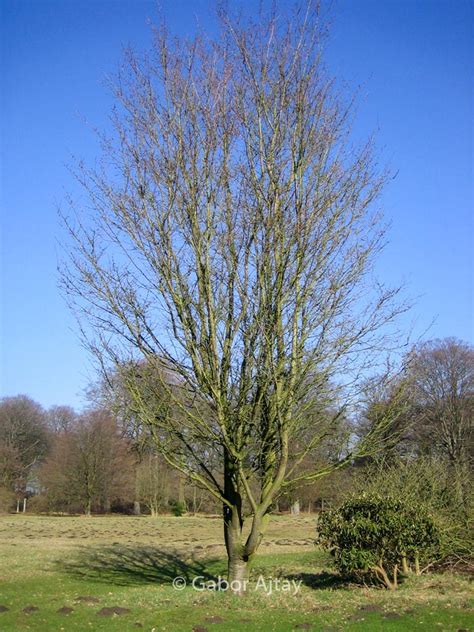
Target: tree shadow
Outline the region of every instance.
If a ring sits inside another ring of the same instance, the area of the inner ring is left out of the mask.
[[[313,589],[328,589],[347,588],[351,582],[348,579],[331,572],[322,571],[318,573],[306,573],[306,572],[291,574],[285,574],[285,579],[299,581],[301,581],[303,585]]]
[[[151,583],[158,584],[171,584],[174,578],[181,577],[188,583],[198,576],[202,577],[203,581],[216,580],[216,574],[212,570],[222,560],[210,559],[200,560],[188,555],[184,556],[175,551],[165,550],[151,546],[138,546],[115,545],[107,547],[84,548],[75,558],[57,563],[61,571],[65,572],[78,578],[118,585],[139,585]]]

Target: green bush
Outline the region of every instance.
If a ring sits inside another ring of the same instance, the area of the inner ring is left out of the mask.
[[[183,502],[177,501],[173,503],[171,508],[172,510],[173,515],[177,517],[181,517],[187,510],[186,504]]]
[[[398,575],[400,571],[407,573],[413,568],[419,574],[420,564],[430,561],[436,554],[440,541],[438,530],[434,522],[428,514],[421,509],[409,506],[397,499],[370,494],[364,494],[349,499],[336,509],[321,514],[318,524],[318,539],[320,544],[329,549],[334,557],[335,565],[340,573],[354,577],[360,581],[375,580],[391,590],[398,586]]]

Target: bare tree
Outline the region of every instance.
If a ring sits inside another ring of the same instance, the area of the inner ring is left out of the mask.
[[[105,370],[146,362],[151,377],[145,390],[165,391],[172,402],[165,416],[148,404],[154,400],[143,396],[143,371],[124,371],[123,380],[142,423],[150,427],[156,444],[168,463],[209,491],[222,504],[230,580],[241,580],[262,539],[271,508],[278,495],[301,479],[314,480],[353,458],[349,452],[323,467],[299,473],[298,466],[324,439],[331,426],[306,413],[323,401],[337,400],[337,415],[350,411],[368,371],[376,370],[381,351],[391,349],[394,318],[406,308],[396,303],[398,289],[388,289],[372,280],[372,264],[385,239],[376,201],[386,180],[372,159],[372,142],[356,148],[350,141],[352,108],[336,92],[333,80],[326,75],[321,57],[325,26],[310,5],[289,18],[261,15],[257,23],[241,21],[220,13],[220,34],[213,41],[200,36],[181,43],[159,28],[151,54],[142,61],[130,52],[114,88],[117,101],[113,138],[102,137],[104,156],[99,168],[80,167],[76,175],[89,197],[87,207],[73,204],[68,220],[70,256],[62,267],[62,284],[81,323],[83,334]],[[358,455],[375,450],[381,423],[357,446]],[[245,512],[249,513],[250,531],[243,537]],[[290,459],[290,445],[301,446]]]
[[[49,408],[46,413],[46,421],[49,428],[57,434],[62,432],[64,433],[72,430],[77,420],[77,414],[72,407],[63,405],[54,405]]]
[[[416,412],[412,395],[412,389],[407,376],[410,356],[407,356],[403,364],[403,372],[398,376],[387,381],[384,376],[375,377],[367,381],[365,389],[365,396],[356,419],[356,433],[359,437],[363,437],[381,425],[382,420],[386,421],[385,427],[380,430],[382,447],[377,453],[361,456],[354,465],[358,467],[376,461],[387,463],[398,460],[402,456],[408,457],[414,453],[414,448],[412,439],[414,422]]]
[[[80,506],[86,515],[90,515],[94,507],[109,511],[112,501],[128,499],[132,494],[134,475],[134,460],[131,456],[127,442],[122,438],[115,421],[108,411],[100,410],[86,412],[78,421],[72,431],[59,433],[56,437],[51,453],[40,470],[40,480],[48,496],[51,505],[57,508],[72,508]]]
[[[78,493],[78,475],[76,465],[75,434],[71,432],[61,432],[53,437],[50,452],[39,470],[38,476],[45,504],[49,510],[68,512],[83,510],[82,499]]]
[[[459,500],[464,502],[466,490],[462,482],[467,480],[474,456],[474,350],[471,345],[453,338],[446,338],[425,343],[416,348],[412,355],[410,365],[409,378],[412,384],[414,420],[413,440],[422,453],[441,456],[448,459],[455,473],[456,493]]]
[[[26,492],[26,487],[34,467],[44,458],[47,452],[49,439],[45,419],[45,412],[38,403],[24,395],[13,396],[0,399],[0,483],[23,497]]]
[[[157,516],[160,509],[167,509],[170,492],[169,468],[163,458],[157,453],[149,452],[143,455],[141,460],[137,467],[137,498],[148,507],[152,516]]]

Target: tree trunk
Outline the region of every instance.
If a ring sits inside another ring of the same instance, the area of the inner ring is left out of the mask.
[[[237,594],[242,594],[246,588],[244,580],[247,578],[248,572],[247,568],[249,556],[245,554],[242,538],[243,519],[242,514],[242,499],[239,487],[238,475],[236,465],[230,455],[225,451],[224,460],[224,494],[229,503],[223,505],[224,532],[224,537],[228,560],[228,580],[231,590]]]
[[[406,555],[402,556],[402,570],[404,574],[408,574],[410,571],[406,556],[404,556]]]
[[[382,561],[372,569],[375,571],[375,572],[378,579],[384,584],[387,589],[392,590],[396,590],[398,586],[398,565],[395,565],[393,569],[393,578],[391,579],[388,573],[383,566]]]
[[[419,557],[417,553],[415,556],[415,573],[417,576],[421,575],[419,559]]]
[[[228,505],[224,505],[223,509],[224,519],[224,537],[228,560],[228,582],[240,579],[243,575],[243,569],[248,561],[244,557],[244,548],[242,540],[242,533],[243,521],[241,513],[241,506],[238,504],[231,509]]]
[[[184,507],[186,507],[185,488],[185,476],[180,473],[179,472],[178,491],[178,503],[179,503]]]
[[[248,579],[249,571],[249,562],[244,560],[241,556],[236,556],[228,559],[228,580],[231,585],[231,589],[238,594],[242,594],[246,588],[245,583]]]
[[[86,502],[85,509],[85,515],[89,517],[91,516],[91,501],[90,499]]]
[[[290,508],[290,513],[293,515],[299,515],[300,513],[300,502],[301,501],[297,500],[293,502]]]
[[[133,515],[141,515],[141,511],[140,500],[141,495],[139,470],[138,463],[135,468],[135,476],[134,491],[134,495],[135,499],[133,503]]]
[[[242,541],[242,525],[235,527],[235,524],[229,523],[224,517],[224,529],[228,562],[228,568],[227,577],[230,588],[234,593],[239,595],[244,593],[246,589],[246,581],[248,577],[250,556],[246,555]],[[229,513],[238,513],[234,511],[229,511]],[[226,505],[225,509],[229,509]],[[226,514],[224,509],[224,515]]]
[[[272,502],[269,502],[267,508],[256,508],[252,518],[250,533],[244,542],[243,537],[242,495],[239,486],[239,479],[235,463],[229,455],[225,453],[224,462],[224,491],[225,497],[228,502],[223,505],[224,529],[224,535],[228,561],[228,580],[230,588],[234,593],[240,595],[246,591],[249,572],[249,563],[260,545],[269,517],[267,511]]]
[[[193,486],[193,515],[196,515],[196,509],[197,501],[196,503],[197,492],[197,488],[195,484]]]

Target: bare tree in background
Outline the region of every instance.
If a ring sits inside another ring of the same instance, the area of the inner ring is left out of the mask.
[[[53,508],[65,507],[70,508],[81,507],[86,515],[91,515],[93,508],[109,512],[112,501],[126,499],[132,495],[134,475],[134,460],[130,452],[128,442],[123,439],[114,419],[107,410],[92,410],[83,414],[76,422],[72,431],[57,433],[50,453],[39,473],[40,480],[47,493],[50,504]]]
[[[78,416],[72,407],[63,405],[53,405],[46,411],[46,421],[49,428],[56,434],[62,433],[66,433],[74,428],[75,423],[77,422]]]
[[[139,500],[145,504],[153,517],[157,516],[160,510],[167,510],[170,493],[170,483],[169,468],[163,458],[158,454],[151,452],[147,452],[142,458],[137,467],[137,491]]]
[[[447,458],[454,473],[456,495],[459,501],[466,505],[468,489],[471,485],[469,474],[472,470],[474,455],[474,351],[472,345],[452,338],[427,342],[417,347],[412,355],[408,377],[412,385],[413,394],[414,424],[413,439],[422,453]]]
[[[25,498],[27,487],[34,469],[47,454],[49,440],[45,412],[39,404],[24,394],[12,397],[5,397],[0,400],[0,485],[15,492],[19,501]]]
[[[146,386],[168,394],[172,401],[165,415],[146,404],[141,370],[124,372],[123,380],[143,423],[147,425],[167,462],[211,493],[222,504],[230,580],[242,579],[263,537],[271,506],[280,494],[301,479],[314,480],[353,458],[347,453],[324,466],[300,473],[298,467],[331,431],[331,425],[307,414],[322,402],[337,401],[336,417],[351,410],[368,370],[375,372],[381,352],[391,349],[394,318],[406,308],[396,303],[397,289],[386,289],[372,279],[372,263],[383,246],[385,232],[375,203],[385,182],[372,157],[371,141],[358,148],[351,143],[351,109],[336,93],[333,80],[327,77],[320,57],[326,29],[311,6],[287,18],[261,15],[255,24],[220,14],[220,34],[211,40],[198,36],[188,43],[169,38],[163,28],[156,33],[153,51],[142,61],[130,52],[115,87],[114,137],[102,137],[104,157],[98,169],[80,168],[77,175],[89,200],[73,207],[67,223],[70,256],[62,268],[62,283],[74,310],[79,314],[84,335],[105,371],[144,362],[156,378]],[[369,453],[378,447],[383,418],[357,447],[357,454]],[[245,511],[251,526],[243,537]],[[290,454],[290,446],[298,446],[298,453]]]

